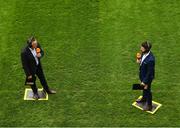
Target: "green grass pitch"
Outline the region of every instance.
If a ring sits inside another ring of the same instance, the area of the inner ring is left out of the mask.
[[[0,0],[0,126],[180,126],[180,28],[180,0]],[[31,34],[37,37],[45,51],[45,55],[42,61],[45,73],[49,86],[57,90],[57,95],[50,95],[48,101],[24,101],[24,73],[21,66],[20,57],[21,48],[25,45],[27,39]],[[138,110],[131,105],[134,100],[142,93],[131,91],[131,83],[138,83],[138,66],[135,62],[135,55],[139,48],[140,43],[145,40],[150,40],[153,45],[152,51],[156,57],[156,78],[152,84],[153,99],[163,105],[154,116]]]

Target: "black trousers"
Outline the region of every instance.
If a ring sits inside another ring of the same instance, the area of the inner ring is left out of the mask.
[[[40,82],[43,87],[44,90],[47,91],[49,90],[49,88],[46,80],[41,66],[39,64],[37,67],[36,74],[32,76],[33,82],[35,84],[31,85],[31,89],[32,88],[34,94],[37,94],[38,92],[38,90],[36,84],[36,76],[39,78]]]
[[[151,82],[150,82],[146,85],[148,85],[148,88],[143,90],[143,100],[145,100],[146,101],[148,105],[152,105],[152,97],[151,86]]]

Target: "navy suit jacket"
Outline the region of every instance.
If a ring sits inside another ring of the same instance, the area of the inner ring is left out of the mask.
[[[151,51],[149,54],[144,60],[140,66],[139,71],[140,69],[139,75],[141,82],[145,83],[146,84],[150,84],[154,78],[155,76],[155,58],[152,53]]]

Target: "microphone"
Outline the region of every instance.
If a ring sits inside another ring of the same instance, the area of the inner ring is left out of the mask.
[[[40,48],[36,48],[36,52],[37,54],[41,52],[41,49]]]
[[[140,60],[141,58],[141,53],[138,52],[136,55],[136,59]]]

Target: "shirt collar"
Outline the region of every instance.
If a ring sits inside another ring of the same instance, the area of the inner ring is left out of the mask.
[[[36,50],[29,47],[30,50],[32,51]]]
[[[143,55],[140,65],[142,65],[143,62],[150,53],[150,50],[149,52]]]
[[[149,52],[143,55],[143,56],[147,57],[150,53],[150,50]]]

